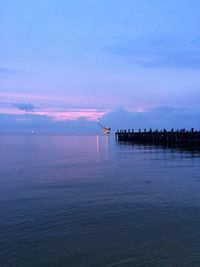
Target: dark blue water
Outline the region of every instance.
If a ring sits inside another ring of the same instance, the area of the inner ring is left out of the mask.
[[[162,267],[190,267],[200,266],[200,153],[177,149],[121,144],[115,142],[114,138],[105,136],[0,136],[0,267],[62,267],[66,266],[109,267],[115,266]]]

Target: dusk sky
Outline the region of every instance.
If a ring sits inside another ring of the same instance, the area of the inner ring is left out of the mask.
[[[96,132],[100,130],[95,120],[99,119],[114,130],[121,128],[195,128],[200,129],[200,0],[66,0],[0,0],[0,133],[29,132],[33,129],[39,132],[55,132],[64,133],[81,132],[85,133]]]

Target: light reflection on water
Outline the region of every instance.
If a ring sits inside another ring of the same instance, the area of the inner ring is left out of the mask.
[[[0,266],[30,267],[45,266],[59,267],[66,266],[150,266],[154,267],[189,266],[200,266],[199,248],[200,244],[200,232],[199,228],[200,214],[200,153],[178,149],[126,144],[117,143],[112,136],[38,136],[0,136]]]

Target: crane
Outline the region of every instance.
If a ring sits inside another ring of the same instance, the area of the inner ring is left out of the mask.
[[[98,119],[97,122],[103,130],[104,134],[109,135],[111,130],[111,128],[110,127],[106,127],[102,125],[99,121]]]

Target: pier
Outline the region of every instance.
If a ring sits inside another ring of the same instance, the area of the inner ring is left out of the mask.
[[[129,142],[143,144],[165,145],[176,145],[191,146],[200,147],[200,131],[194,130],[194,127],[190,130],[180,129],[176,130],[172,129],[169,131],[165,130],[167,129],[159,130],[153,130],[151,129],[147,131],[145,128],[142,132],[139,128],[139,131],[130,130],[119,130],[115,133],[116,137],[119,142]]]

